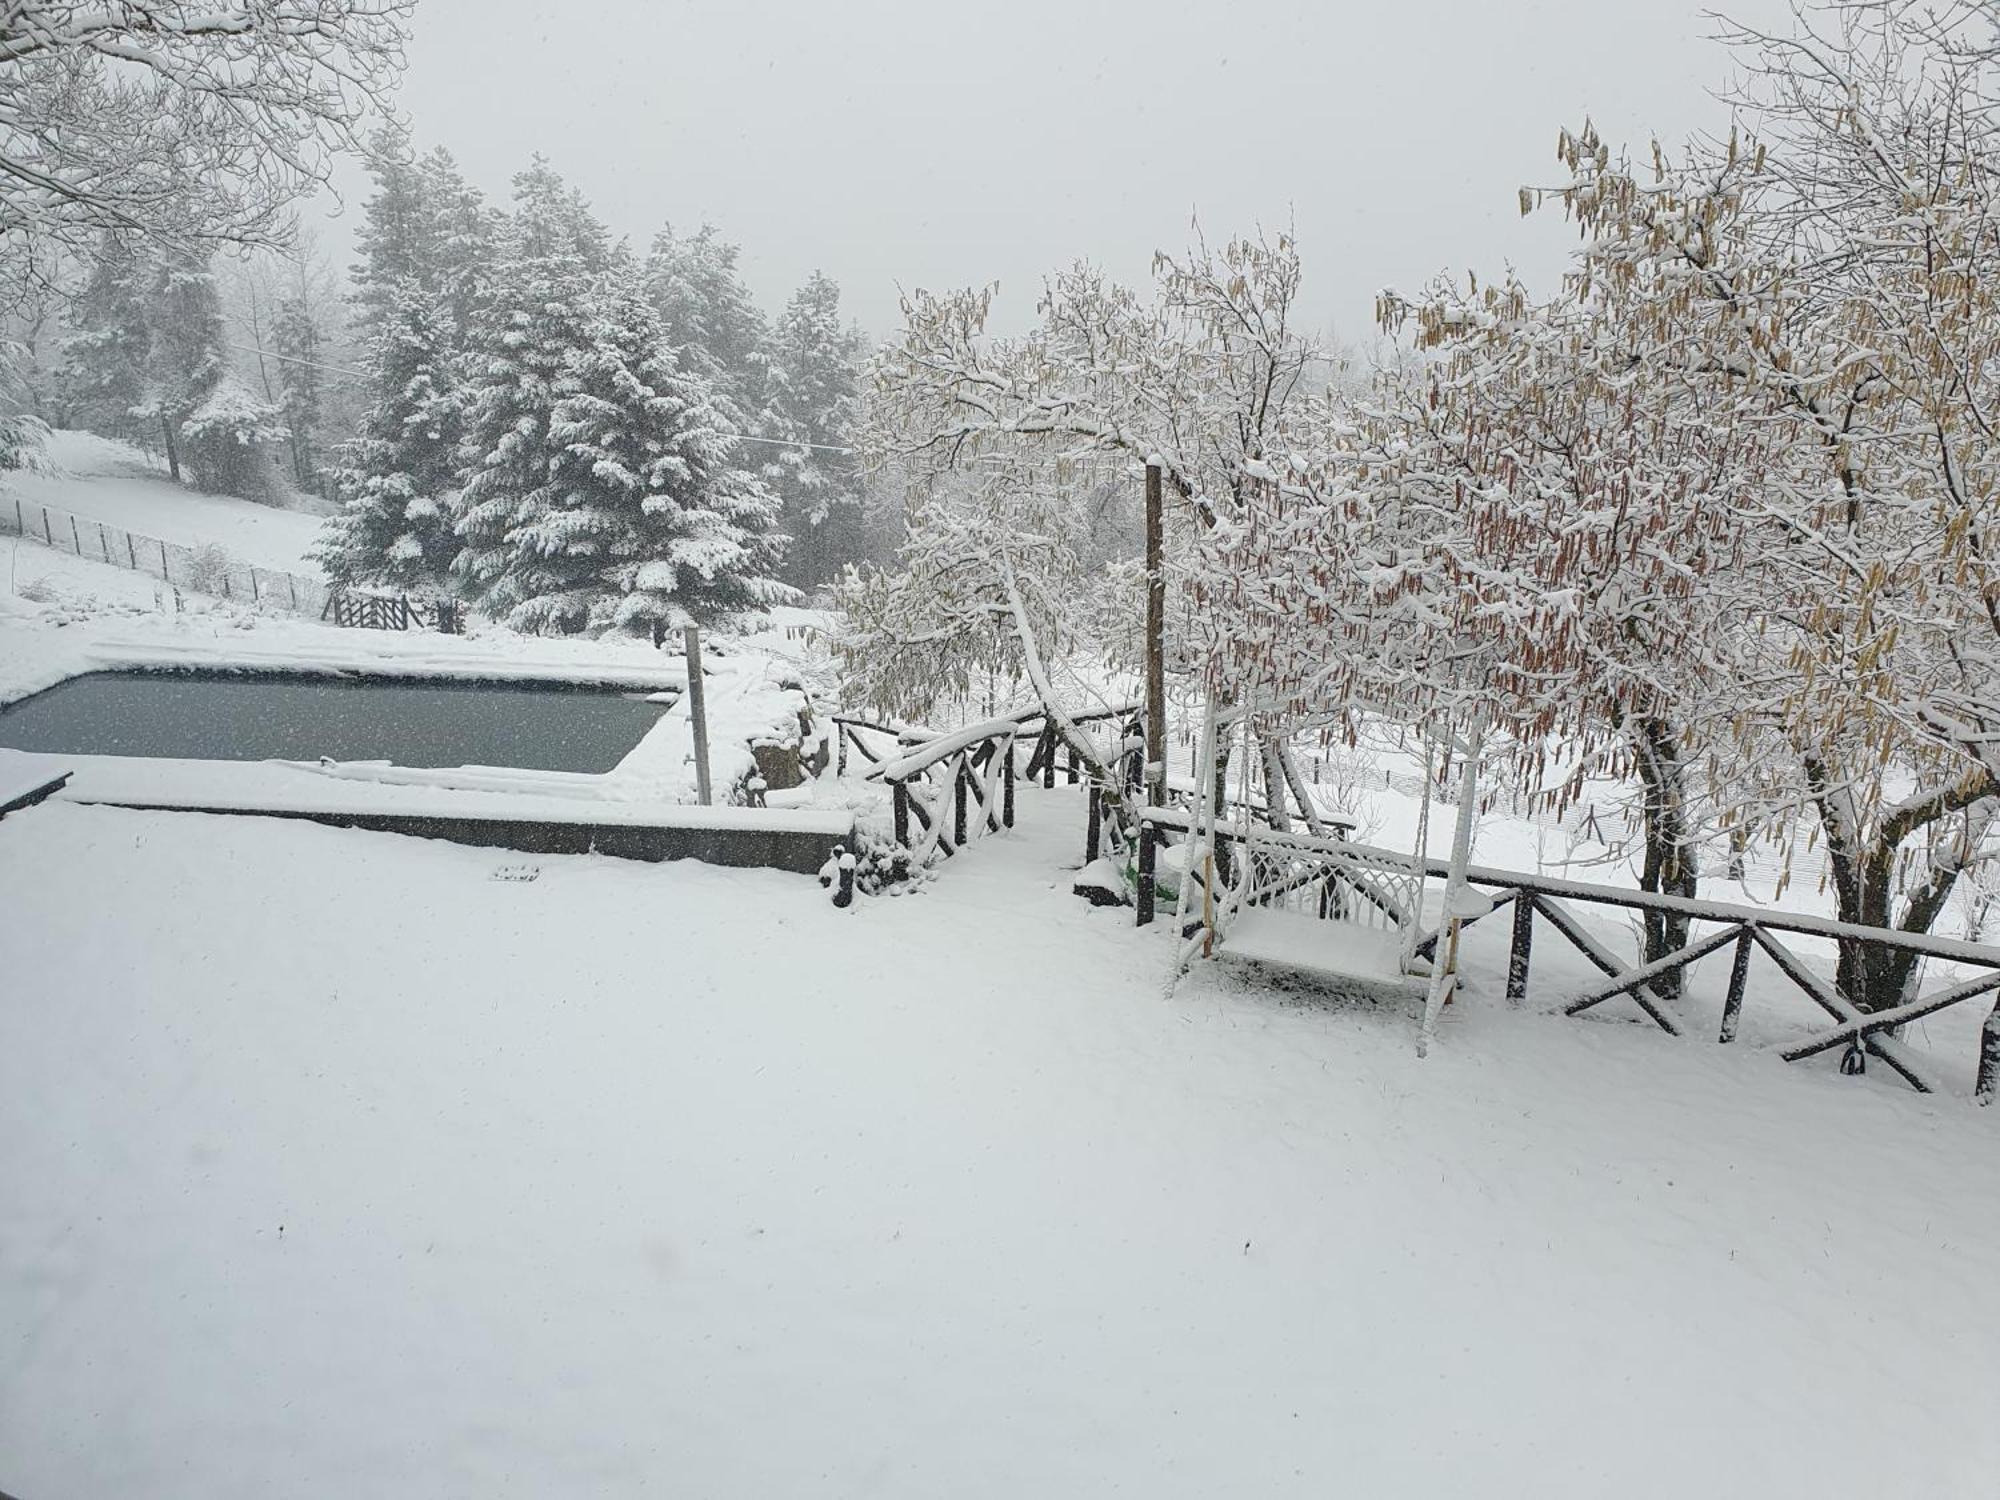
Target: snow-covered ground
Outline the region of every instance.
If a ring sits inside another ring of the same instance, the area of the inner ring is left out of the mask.
[[[202,494],[170,482],[163,465],[129,445],[84,432],[60,430],[52,433],[48,451],[54,472],[8,474],[4,498],[10,510],[17,497],[34,527],[34,507],[45,505],[114,527],[191,547],[218,545],[240,562],[311,578],[321,571],[309,555],[324,518],[306,511],[280,509],[230,497]]]
[[[1023,789],[1020,827],[978,844],[921,892],[837,912],[811,881],[767,872],[568,859],[512,855],[296,824],[46,804],[0,823],[0,940],[10,981],[0,1019],[0,1487],[34,1495],[994,1495],[1967,1496],[1987,1494],[2000,1456],[2000,1112],[1621,1025],[1507,1010],[1485,953],[1429,1060],[1416,1060],[1407,1016],[1329,1005],[1205,966],[1165,998],[1166,935],[1067,894],[1081,812],[1074,793]]]

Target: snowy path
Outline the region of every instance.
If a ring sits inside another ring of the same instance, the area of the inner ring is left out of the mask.
[[[533,882],[493,878],[519,856],[279,823],[44,805],[0,827],[0,941],[10,976],[0,1027],[0,1489],[35,1495],[1018,1495],[1947,1496],[1986,1494],[2000,1457],[2000,1114],[1617,1027],[1465,1006],[1426,1063],[1399,1017],[1308,1004],[1207,972],[1161,999],[1164,940],[1066,894],[1079,821],[1071,794],[1024,791],[1020,829],[974,847],[923,892],[836,912],[810,882],[766,872],[546,858]]]

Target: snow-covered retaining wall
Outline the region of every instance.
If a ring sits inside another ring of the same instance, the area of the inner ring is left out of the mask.
[[[436,787],[409,787],[314,777],[308,770],[272,763],[248,765],[83,758],[63,800],[142,809],[279,817],[543,854],[595,853],[646,861],[694,859],[711,864],[816,873],[838,845],[854,848],[853,814],[839,811],[620,802]],[[158,775],[160,766],[179,770],[179,775]]]

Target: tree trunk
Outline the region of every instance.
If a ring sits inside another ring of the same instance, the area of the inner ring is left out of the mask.
[[[169,413],[163,410],[160,419],[171,480],[178,484],[181,480],[181,472],[173,419]]]
[[[1698,868],[1687,805],[1685,768],[1668,724],[1651,717],[1634,720],[1632,727],[1643,791],[1642,809],[1644,848],[1640,885],[1645,892],[1694,899],[1698,894]],[[1643,913],[1643,963],[1653,963],[1687,946],[1691,921],[1683,915],[1647,910]],[[1677,1002],[1682,996],[1686,971],[1683,967],[1658,977],[1651,988],[1664,999]]]
[[[1809,754],[1804,760],[1807,780],[1826,838],[1827,855],[1840,921],[1916,934],[1928,934],[1990,823],[1990,804],[1984,816],[1975,809],[1995,792],[1994,779],[1980,768],[1933,793],[1908,800],[1889,810],[1871,832],[1863,828],[1852,797],[1822,760]],[[1844,999],[1866,1014],[1892,1008],[1908,999],[1919,977],[1919,954],[1856,940],[1839,939],[1836,984]],[[1962,812],[1969,814],[1957,850],[1932,859],[1927,879],[1906,897],[1900,920],[1895,910],[1895,874],[1900,853],[1906,841],[1944,818]]]

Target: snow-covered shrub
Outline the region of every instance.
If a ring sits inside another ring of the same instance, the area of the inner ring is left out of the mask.
[[[275,505],[283,494],[278,482],[277,446],[285,441],[288,434],[277,408],[255,396],[235,376],[223,375],[181,425],[184,457],[194,484],[200,489]]]
[[[856,887],[865,895],[889,894],[922,881],[927,873],[913,862],[911,851],[884,835],[862,828],[856,828]]]
[[[236,562],[231,554],[219,544],[210,543],[192,550],[185,565],[185,581],[198,592],[210,595],[221,595],[226,591],[228,576]]]
[[[38,471],[48,466],[45,445],[48,433],[48,426],[39,418],[27,413],[0,414],[0,470]]]

